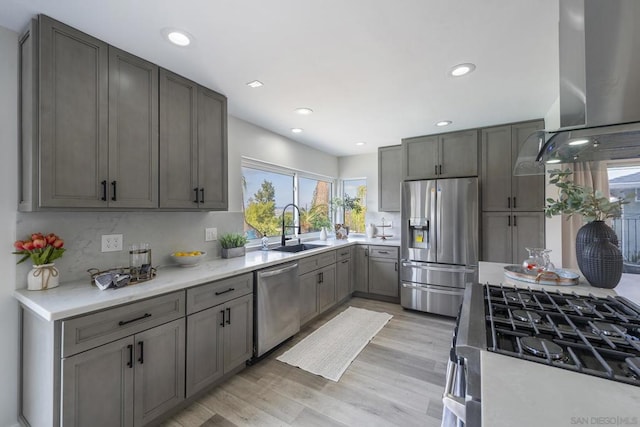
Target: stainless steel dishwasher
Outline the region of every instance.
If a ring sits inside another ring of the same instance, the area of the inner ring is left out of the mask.
[[[260,357],[273,348],[295,334],[300,330],[298,271],[298,263],[288,263],[272,268],[256,271],[255,307],[254,324],[255,337],[254,346],[254,357]]]

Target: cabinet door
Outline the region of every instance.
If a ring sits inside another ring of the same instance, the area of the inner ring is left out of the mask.
[[[144,425],[175,406],[184,399],[185,385],[185,320],[182,318],[135,335],[136,362],[135,369],[134,414],[135,425],[140,426]]]
[[[478,176],[478,134],[477,130],[469,130],[471,131],[456,132],[439,136],[439,150],[440,164],[438,167],[438,176],[442,178],[470,176]]]
[[[109,191],[108,202],[110,207],[125,208],[158,208],[158,66],[113,47],[109,47]]]
[[[512,192],[513,202],[512,209],[515,211],[540,211],[544,210],[545,200],[545,190],[544,175],[535,175],[531,176],[513,176],[512,181]],[[544,128],[544,121],[537,121],[518,124],[512,126],[512,169],[513,169],[521,147],[531,133]]]
[[[336,300],[336,268],[335,263],[320,270],[320,280],[317,286],[318,298],[318,307],[320,314],[335,304]]]
[[[299,276],[300,296],[300,321],[301,325],[307,322],[316,316],[319,312],[318,308],[317,287],[319,279],[318,273],[314,271]]]
[[[511,144],[512,130],[511,126],[500,126],[481,130],[481,172],[482,194],[482,211],[506,211],[510,210],[512,205],[511,194],[511,186],[513,171],[513,166],[511,154]]]
[[[133,426],[133,384],[134,376],[133,349],[134,343],[132,336],[93,349],[62,360],[62,425],[67,426]]]
[[[253,294],[250,294],[230,301],[224,305],[225,312],[224,339],[224,372],[226,373],[249,360],[253,353]]]
[[[40,85],[39,119],[40,123],[40,207],[77,207],[98,208],[108,206],[103,193],[103,180],[106,184],[108,169],[108,44],[42,15],[39,17]]]
[[[428,136],[426,137],[421,137],[406,139],[402,141],[402,157],[404,180],[410,180],[437,178],[437,168],[439,164],[438,151],[438,136]]]
[[[528,253],[525,248],[545,248],[545,242],[544,229],[545,219],[544,212],[513,212],[513,251],[512,262],[518,264],[528,257]]]
[[[228,206],[227,197],[227,104],[226,97],[203,87],[198,87],[198,168],[199,208],[226,210]]]
[[[394,146],[392,147],[382,147],[378,149],[378,210],[385,212],[400,212],[400,191],[402,179],[402,146]]]
[[[383,258],[379,258],[369,257],[369,293],[397,297],[399,294],[399,290],[398,261],[393,259]]]
[[[159,168],[160,208],[198,208],[196,196],[198,185],[197,167],[198,163],[197,130],[197,101],[198,85],[166,70],[160,69],[160,94],[160,143],[159,152],[160,164]]]
[[[352,275],[351,270],[351,259],[344,259],[336,263],[336,301],[341,301],[347,297],[350,293],[351,285],[351,279]]]
[[[491,262],[508,263],[512,263],[512,218],[510,212],[483,212],[482,217],[482,260]]]
[[[188,398],[215,381],[223,375],[223,330],[221,324],[223,317],[224,309],[223,304],[191,315],[187,316],[186,367],[186,393]]]
[[[365,245],[356,245],[355,247],[354,279],[353,290],[355,291],[367,293],[369,288],[368,284],[369,280],[369,256],[368,258],[369,247]]]

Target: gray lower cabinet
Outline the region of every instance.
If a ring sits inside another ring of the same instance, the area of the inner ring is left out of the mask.
[[[364,246],[356,245],[355,266],[355,279],[354,290],[362,294],[375,295],[395,298],[399,298],[399,270],[398,266],[399,258],[399,247],[375,245]]]
[[[300,321],[301,325],[309,321],[319,314],[317,292],[317,285],[319,278],[315,272],[310,272],[299,276],[300,298]]]
[[[114,425],[133,426],[142,426],[166,412],[184,399],[184,386],[185,322],[182,318],[100,347],[63,359],[62,364],[62,418],[64,426],[83,426],[87,425],[110,426]]]
[[[91,209],[120,208],[158,208],[158,67],[46,16],[41,14],[21,41],[21,127],[21,152],[23,160],[20,210],[36,210],[50,208],[87,208]]]
[[[478,130],[469,130],[437,135],[425,136],[402,139],[402,159],[404,180],[413,180],[473,176],[478,176]]]
[[[332,251],[303,258],[298,261],[300,300],[300,320],[301,326],[326,310],[335,305],[336,301],[336,251]]]
[[[351,294],[352,262],[353,261],[349,258],[337,261],[336,266],[336,301],[340,302],[346,298]]]
[[[519,264],[528,257],[526,247],[535,248],[544,247],[544,233],[545,219],[544,212],[482,212],[483,227],[482,232],[482,252],[484,261],[515,264]]]
[[[186,395],[190,397],[212,384],[250,359],[253,352],[253,274],[249,273],[187,289],[187,340],[186,363]]]
[[[402,173],[402,145],[383,147],[378,148],[378,210],[382,212],[400,212],[400,190],[403,176]]]
[[[201,86],[196,83],[162,68],[160,74],[160,208],[188,209],[226,210],[228,205],[227,200],[227,100],[224,96]]]
[[[317,291],[318,307],[320,314],[336,303],[336,267],[334,263],[332,265],[325,267],[318,272],[319,276],[319,281],[317,285]]]

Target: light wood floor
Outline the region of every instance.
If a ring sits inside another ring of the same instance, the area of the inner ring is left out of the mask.
[[[165,427],[228,426],[440,426],[442,407],[441,399],[444,385],[446,366],[454,321],[448,318],[403,310],[399,305],[359,298],[354,298],[324,314],[303,328],[299,334],[265,359],[247,368],[210,392],[193,404],[164,423]],[[394,317],[374,338],[358,356],[337,383],[275,360],[279,355],[349,306],[391,313]]]

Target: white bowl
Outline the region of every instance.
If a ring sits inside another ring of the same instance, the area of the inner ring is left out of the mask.
[[[176,253],[184,253],[186,254],[191,252],[178,251],[171,254],[171,258],[181,267],[192,267],[198,265],[201,261],[206,255],[206,252],[200,251],[200,255],[193,255],[177,256]]]

